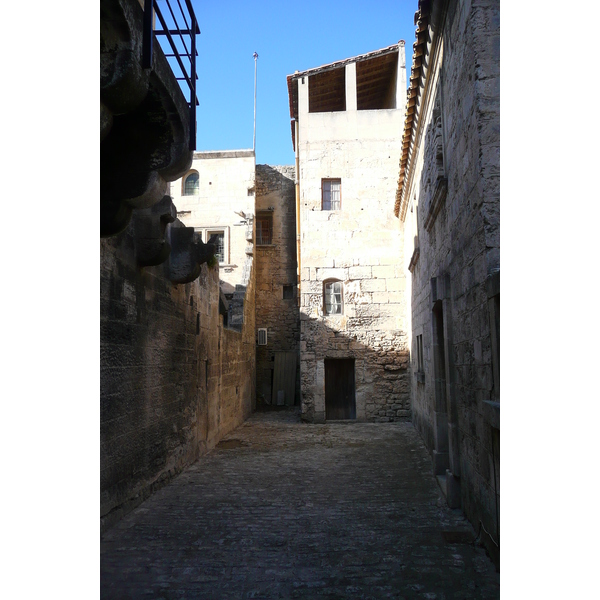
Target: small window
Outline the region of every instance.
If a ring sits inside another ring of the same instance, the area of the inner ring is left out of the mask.
[[[334,315],[343,313],[342,282],[340,281],[330,281],[324,283],[324,311],[326,315]]]
[[[416,338],[417,344],[417,362],[418,372],[424,372],[423,351],[423,346],[422,335],[418,335]]]
[[[322,179],[322,210],[341,210],[341,179]]]
[[[265,328],[259,328],[258,331],[258,345],[267,345],[267,329]]]
[[[283,299],[286,300],[293,299],[294,297],[294,286],[292,285],[284,285],[283,288]]]
[[[196,172],[192,172],[185,178],[184,182],[183,195],[197,195],[199,192],[199,174]]]
[[[215,256],[220,264],[226,263],[225,242],[225,237],[223,231],[209,231],[207,235],[209,242],[215,244],[216,248]]]
[[[272,213],[258,213],[255,220],[256,232],[256,245],[268,245],[272,244],[273,217]]]

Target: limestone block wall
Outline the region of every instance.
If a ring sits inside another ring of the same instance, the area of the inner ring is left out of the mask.
[[[236,285],[240,284],[243,278],[243,269],[246,258],[246,242],[244,217],[239,214],[253,215],[255,201],[254,190],[255,157],[253,150],[233,150],[229,151],[195,152],[190,169],[183,177],[170,185],[170,194],[178,210],[178,217],[186,226],[201,229],[206,238],[213,231],[223,231],[225,235],[226,255],[225,263],[220,265],[220,276],[223,283],[223,291],[228,295],[233,293]],[[184,195],[184,184],[187,176],[194,171],[199,174],[198,192],[191,195]],[[203,237],[204,242],[209,241]]]
[[[409,203],[405,224],[405,264],[411,287],[411,384],[413,421],[434,457],[434,470],[440,455],[437,448],[447,445],[449,469],[460,486],[460,504],[476,528],[482,523],[493,539],[486,538],[488,549],[494,555],[499,537],[497,509],[499,504],[499,407],[499,381],[494,381],[492,354],[493,341],[490,314],[490,282],[499,270],[499,3],[474,0],[470,3],[449,1],[440,54],[435,62],[430,56],[430,101],[422,110],[422,135],[409,194]],[[444,388],[446,416],[439,404],[439,375],[436,371],[436,327],[433,309],[436,299],[443,309],[444,329],[443,336],[446,347]],[[434,215],[439,154],[435,132],[439,125],[443,149],[443,176],[447,190],[438,212]],[[417,336],[422,336],[423,352],[422,376],[418,374]],[[407,270],[412,258],[412,276]]]
[[[298,79],[299,126],[298,143],[300,174],[301,270],[301,338],[300,347],[301,363],[302,415],[308,421],[323,421],[326,415],[324,365],[325,358],[355,358],[356,419],[360,420],[389,421],[410,418],[410,407],[408,365],[409,350],[406,329],[405,271],[403,261],[403,232],[398,230],[393,217],[393,206],[401,141],[398,133],[401,129],[404,110],[397,109],[308,113],[308,77],[304,83]],[[323,285],[329,279],[339,280],[343,286],[343,315],[324,315]],[[329,178],[341,179],[341,208],[337,210],[322,210],[322,181]],[[356,81],[348,73],[356,68],[351,63],[347,68],[347,81]]]
[[[255,245],[256,293],[256,328],[267,328],[267,345],[256,345],[257,373],[257,401],[270,405],[272,394],[272,382],[275,352],[294,352],[299,354],[300,324],[297,295],[296,224],[295,166],[284,166],[256,165],[256,215],[263,213],[272,215],[273,226],[272,245]],[[296,379],[296,401],[300,399],[300,366],[298,355]],[[284,299],[284,286],[291,288],[291,297]]]
[[[250,278],[244,310],[246,326],[239,332],[224,329],[219,311],[219,269],[202,265],[200,276],[190,283],[175,285],[168,280],[166,265],[140,268],[135,261],[135,221],[121,235],[101,240],[101,400],[101,521],[103,529],[108,527],[218,442],[220,438],[241,423],[250,413],[255,402],[254,283]]]

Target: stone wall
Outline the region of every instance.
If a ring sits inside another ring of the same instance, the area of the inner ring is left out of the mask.
[[[477,529],[481,523],[490,536],[482,534],[492,555],[497,554],[499,484],[499,380],[493,377],[494,328],[490,310],[496,291],[499,303],[499,2],[473,0],[468,2],[435,3],[448,8],[437,57],[430,53],[428,78],[430,94],[421,106],[422,137],[414,161],[405,228],[405,264],[411,268],[412,419],[432,454],[435,472],[444,478],[449,504],[462,507]],[[417,339],[422,335],[423,365],[419,371]],[[433,17],[434,24],[442,22],[443,10]]]
[[[108,527],[218,442],[220,438],[245,420],[255,404],[254,293],[254,280],[250,278],[244,301],[244,326],[241,332],[225,329],[219,310],[219,268],[202,265],[199,277],[189,283],[175,285],[169,280],[167,263],[157,266],[140,268],[136,262],[135,219],[122,234],[101,241],[101,520],[103,529]],[[172,226],[182,226],[177,220]]]
[[[256,165],[256,213],[271,213],[273,221],[273,236],[271,245],[255,245],[256,293],[256,304],[257,308],[256,327],[267,329],[267,345],[256,345],[257,364],[257,401],[271,405],[272,395],[272,382],[275,352],[290,352],[299,353],[300,325],[297,294],[296,225],[295,166],[283,166]],[[296,371],[295,400],[299,402],[300,392],[300,368],[298,356]],[[284,298],[284,286],[291,286],[291,298]]]
[[[306,420],[320,422],[326,419],[325,378],[325,360],[339,358],[354,359],[354,375],[356,420],[393,421],[410,418],[409,352],[406,324],[405,274],[403,264],[403,235],[393,220],[393,202],[397,178],[394,172],[400,156],[401,142],[396,133],[401,130],[404,109],[358,110],[352,100],[356,95],[356,63],[346,64],[346,111],[308,113],[309,77],[297,79],[299,115],[298,147],[300,171],[301,284],[301,361],[302,415]],[[324,282],[331,279],[342,282],[343,314],[324,314]],[[322,179],[341,179],[341,207],[335,210],[324,210],[322,206]],[[398,85],[404,85],[404,46],[400,50]]]

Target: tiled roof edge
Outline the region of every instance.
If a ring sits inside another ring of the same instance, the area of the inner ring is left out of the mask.
[[[413,54],[410,78],[410,84],[407,91],[407,99],[404,126],[402,140],[402,152],[399,167],[399,176],[394,209],[394,215],[404,221],[408,203],[405,197],[405,179],[414,141],[414,135],[418,118],[418,111],[417,104],[421,86],[421,80],[424,75],[423,57],[426,53],[429,36],[428,30],[430,19],[431,11],[434,0],[419,0],[418,9],[415,13],[414,20],[416,27],[415,36],[416,40],[413,45]]]

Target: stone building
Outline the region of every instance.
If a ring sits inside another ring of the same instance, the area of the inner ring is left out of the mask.
[[[301,407],[303,418],[314,423],[334,419],[385,421],[409,418],[410,413],[408,364],[409,352],[407,333],[403,235],[394,222],[393,205],[397,176],[395,172],[402,149],[401,137],[406,91],[404,41],[393,46],[288,76],[289,101],[297,172],[299,294],[301,327],[300,355],[301,375]]]
[[[220,278],[223,291],[228,297],[232,297],[236,285],[242,284],[244,277],[244,266],[248,257],[246,234],[247,225],[254,213],[255,191],[255,157],[254,150],[240,150],[204,152],[194,152],[191,167],[182,178],[170,184],[170,194],[177,208],[177,216],[185,225],[194,229],[206,244],[213,236],[217,249],[216,256],[220,266]]]
[[[245,274],[244,298],[239,307],[239,321],[235,327],[225,327],[219,280],[220,267],[214,255],[220,250],[177,218],[177,209],[167,193],[169,183],[185,175],[192,165],[194,124],[185,98],[158,43],[154,45],[150,68],[142,68],[144,13],[137,0],[101,0],[101,142],[100,355],[101,529],[109,527],[246,419],[255,405],[254,276],[252,270]],[[252,224],[243,228],[251,256]]]
[[[479,529],[491,555],[498,561],[500,479],[499,474],[500,436],[499,319],[500,295],[499,154],[499,2],[490,0],[441,0],[433,2],[420,1],[415,18],[417,24],[395,210],[405,234],[404,260],[410,306],[412,420],[432,454],[433,468],[451,507],[462,507],[474,526]]]
[[[293,405],[300,402],[300,370],[299,357],[300,323],[297,299],[296,207],[295,190],[295,168],[291,166],[256,165],[256,229],[255,258],[256,280],[256,309],[257,345],[256,349],[257,371],[257,403],[268,405]]]
[[[311,422],[352,419],[368,421],[411,419],[431,453],[433,469],[450,506],[463,508],[497,562],[499,553],[500,444],[499,72],[499,0],[420,0],[415,18],[417,29],[407,94],[404,43],[291,75],[287,77],[295,166],[256,165],[253,150],[193,153],[189,146],[190,126],[186,103],[159,47],[151,71],[140,68],[142,10],[137,0],[102,0],[101,39],[101,518],[106,527],[189,464],[248,416],[257,404],[300,405],[303,418]]]

